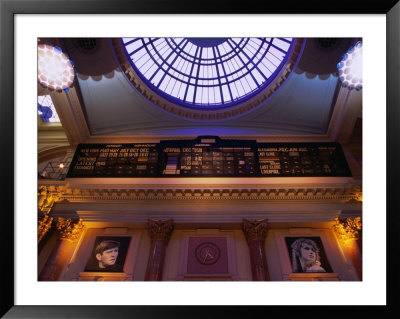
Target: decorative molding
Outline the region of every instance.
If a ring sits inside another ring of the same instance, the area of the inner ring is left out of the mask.
[[[355,196],[356,196],[355,200],[361,202],[363,201],[363,197],[362,192],[356,192]]]
[[[149,210],[142,210],[130,207],[119,208],[118,212],[113,208],[106,210],[78,210],[72,214],[68,211],[62,211],[56,212],[57,217],[61,217],[70,218],[77,214],[85,221],[85,225],[99,225],[100,222],[105,225],[116,224],[118,228],[120,225],[129,223],[140,224],[144,227],[147,223],[149,218],[161,219],[166,216],[174,220],[175,225],[190,224],[198,226],[200,224],[208,228],[220,227],[221,224],[231,225],[238,229],[240,229],[244,217],[248,219],[253,219],[268,218],[269,224],[284,223],[328,223],[325,227],[330,227],[336,217],[340,216],[342,210],[317,210],[306,207],[299,211],[275,209],[268,210],[261,207],[254,210],[249,206],[244,205],[238,209],[234,203],[230,206],[218,207],[199,207],[196,211],[186,207],[178,207],[174,205],[177,211],[169,210],[164,212],[162,205]]]
[[[162,241],[166,243],[169,241],[171,234],[173,230],[173,221],[172,219],[166,220],[161,220],[149,219],[148,222],[148,231],[152,242],[157,241]]]
[[[291,274],[283,276],[283,281],[340,281],[339,275],[336,273],[291,273]]]
[[[79,272],[81,273],[77,273],[72,277],[71,281],[133,281],[133,274],[120,273],[104,272],[96,272],[92,273],[88,272]]]
[[[62,198],[63,194],[63,187],[59,187],[52,185],[47,186],[45,185],[39,185],[38,192],[38,211],[45,214],[48,214],[53,206],[55,202],[59,201]]]
[[[43,215],[45,216],[38,220],[38,243],[40,242],[47,233],[49,229],[50,229],[52,224],[53,218],[48,215]]]
[[[76,242],[79,238],[85,228],[82,219],[76,220],[70,219],[66,219],[59,217],[58,217],[57,221],[56,228],[58,232],[58,238],[62,240],[66,240],[72,242]]]
[[[165,185],[145,185],[141,188],[137,188],[139,185],[81,185],[75,186],[65,183],[65,185],[59,184],[53,186],[49,185],[45,185],[39,186],[39,200],[38,205],[40,210],[53,205],[55,201],[85,202],[112,201],[153,200],[230,200],[234,199],[239,200],[267,200],[282,201],[323,200],[327,201],[331,200],[345,202],[359,202],[362,197],[362,193],[358,185],[336,185],[332,184],[324,187],[309,185],[297,185],[283,186],[275,185],[260,187],[257,185],[251,185],[243,188],[239,186],[232,188],[232,185],[221,185],[222,187],[215,188],[196,184],[195,188],[186,188],[187,186],[171,188],[171,184]]]
[[[259,241],[264,242],[266,238],[268,226],[267,221],[267,219],[255,220],[253,220],[243,219],[243,231],[245,235],[246,239],[249,244],[253,241]]]

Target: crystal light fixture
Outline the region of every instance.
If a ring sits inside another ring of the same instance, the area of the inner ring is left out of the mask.
[[[341,60],[337,65],[339,78],[341,83],[343,87],[347,87],[349,89],[361,90],[362,88],[362,42],[358,41],[355,45],[349,48],[346,53],[342,56]]]
[[[70,61],[60,48],[45,44],[38,44],[38,80],[41,85],[51,90],[60,91],[68,91],[72,85],[74,80],[75,75],[72,61]]]

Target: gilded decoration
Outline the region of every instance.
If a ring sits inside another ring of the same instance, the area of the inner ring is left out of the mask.
[[[176,189],[128,189],[124,190],[118,189],[79,189],[77,188],[73,189],[68,188],[61,198],[69,201],[100,200],[129,200],[146,199],[150,200],[159,199],[168,200],[173,199],[186,200],[190,199],[209,200],[243,199],[262,200],[337,200],[349,201],[359,198],[351,189],[335,188],[317,188],[297,189],[293,188],[271,189],[214,189],[210,188],[204,189],[190,189],[186,188]]]
[[[156,189],[152,188],[126,188],[126,185],[117,188],[113,185],[106,185],[83,188],[65,184],[54,185],[43,185],[38,188],[38,207],[40,212],[47,214],[55,202],[63,201],[74,202],[80,201],[123,200],[186,200],[223,200],[232,199],[271,200],[275,201],[286,200],[294,201],[303,200],[319,200],[362,201],[362,193],[359,186],[351,184],[344,188],[333,184],[326,187],[294,187],[268,188],[270,187],[252,188],[220,188],[206,187],[197,189],[189,188],[170,188],[166,189],[162,186]]]
[[[267,224],[267,219],[257,220],[253,220],[253,221],[245,219],[243,219],[243,223],[242,225],[245,236],[248,243],[252,241],[265,241],[265,237],[266,239],[268,225]]]
[[[39,187],[38,192],[38,207],[39,211],[47,213],[50,211],[54,204],[56,202],[60,200],[63,194],[60,190],[50,186],[50,187],[43,185]]]
[[[53,219],[53,218],[47,215],[43,216],[38,222],[38,243],[41,241],[51,227]]]
[[[361,238],[362,224],[361,217],[351,218],[339,218],[339,217],[335,219],[335,224],[333,225],[333,229],[336,234],[341,241],[345,242],[348,240],[353,239],[357,239]]]
[[[153,241],[163,241],[168,242],[171,234],[173,230],[173,221],[172,219],[166,220],[159,220],[149,219],[148,222],[148,231],[152,242]]]
[[[56,227],[58,231],[59,237],[59,239],[67,240],[71,242],[74,242],[78,240],[81,234],[85,227],[83,224],[82,219],[77,220],[60,218],[60,216],[57,221]]]

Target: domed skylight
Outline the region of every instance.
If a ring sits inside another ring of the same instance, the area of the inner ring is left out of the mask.
[[[133,68],[138,75],[151,89],[173,103],[193,109],[202,110],[213,110],[226,108],[243,102],[251,98],[267,86],[279,72],[285,63],[295,40],[291,38],[122,38],[123,46]]]

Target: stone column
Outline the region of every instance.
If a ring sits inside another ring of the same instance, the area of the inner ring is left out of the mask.
[[[267,219],[250,221],[251,220],[243,219],[242,227],[249,247],[253,281],[270,281],[266,258],[265,249],[265,241],[267,233]]]
[[[83,224],[81,219],[77,220],[58,218],[56,226],[58,239],[55,246],[48,259],[44,267],[39,276],[39,281],[57,281],[61,273],[71,254],[76,243],[80,237],[85,227]]]
[[[164,220],[157,220],[149,219],[148,224],[148,232],[151,239],[151,247],[149,256],[144,281],[162,281],[163,266],[165,257],[166,248],[172,232],[173,230],[173,223],[172,219],[163,221]]]
[[[336,218],[336,223],[333,227],[334,232],[341,243],[346,250],[348,254],[357,273],[359,280],[362,281],[362,226],[361,217],[355,218]]]

